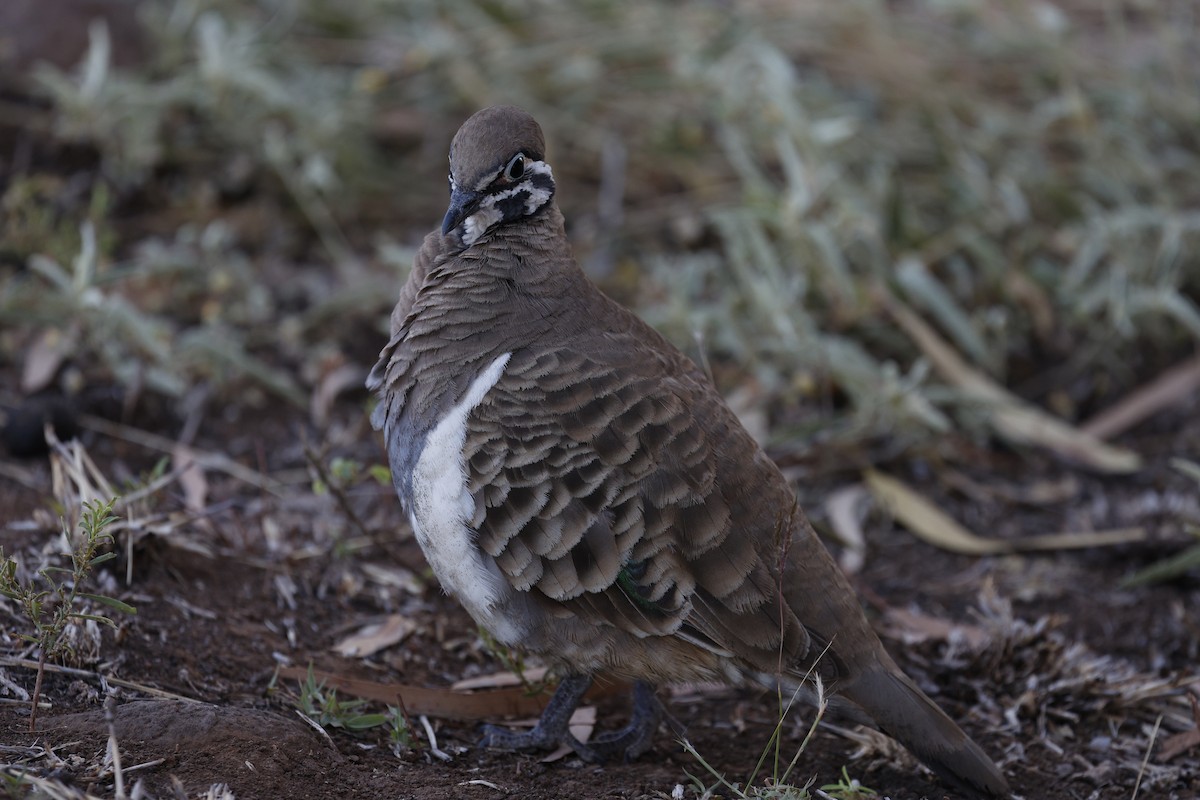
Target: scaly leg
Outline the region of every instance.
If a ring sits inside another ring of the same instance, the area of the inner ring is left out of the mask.
[[[632,696],[632,710],[630,723],[623,729],[599,735],[589,743],[588,747],[605,760],[619,757],[627,764],[649,749],[664,713],[663,706],[656,696],[654,687],[644,681],[637,681],[634,685]]]
[[[517,733],[498,726],[488,725],[483,726],[484,734],[480,742],[481,746],[510,750],[541,750],[554,748],[560,744],[570,745],[584,760],[598,761],[596,754],[570,734],[569,721],[580,701],[593,682],[590,675],[568,675],[562,679],[534,728],[528,732]]]
[[[571,716],[592,682],[592,677],[584,675],[571,675],[563,678],[535,727],[526,733],[516,733],[497,726],[485,725],[481,746],[512,750],[545,750],[565,743],[586,761],[597,763],[620,757],[625,763],[634,760],[652,745],[653,738],[664,715],[663,706],[656,696],[654,686],[640,680],[634,683],[631,721],[623,729],[599,735],[590,744],[583,744],[570,733],[569,724]]]

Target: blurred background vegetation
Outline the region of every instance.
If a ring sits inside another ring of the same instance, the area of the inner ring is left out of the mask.
[[[84,399],[99,387],[136,423],[140,407],[177,408],[198,385],[227,406],[308,405],[311,393],[336,369],[361,377],[386,339],[386,320],[416,245],[445,209],[446,144],[460,122],[480,106],[522,104],[542,121],[577,256],[597,281],[710,367],[739,409],[768,409],[756,430],[780,452],[802,454],[817,444],[894,454],[956,432],[979,438],[988,431],[987,399],[952,378],[899,320],[911,308],[975,371],[1067,421],[1085,419],[1193,350],[1200,332],[1200,11],[1193,0],[898,0],[671,2],[512,0],[177,0],[61,0],[58,14],[39,13],[35,0],[8,0],[0,12],[0,368],[22,384],[4,389],[6,404],[38,391]]]

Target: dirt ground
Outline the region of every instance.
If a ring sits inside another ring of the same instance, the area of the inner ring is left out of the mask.
[[[440,748],[451,760],[435,758],[419,722],[415,746],[394,754],[383,731],[322,735],[301,720],[295,706],[299,682],[276,676],[277,666],[308,666],[349,677],[436,687],[503,669],[483,646],[469,619],[430,579],[391,490],[365,480],[336,497],[312,492],[305,441],[321,454],[377,464],[381,448],[364,420],[365,393],[350,391],[338,399],[325,434],[314,432],[303,412],[210,408],[191,447],[199,453],[222,453],[269,482],[258,487],[215,468],[206,469],[205,513],[186,515],[187,490],[172,483],[146,513],[174,521],[145,528],[98,577],[98,590],[135,604],[138,613],[80,646],[71,673],[48,673],[36,733],[28,733],[29,707],[17,695],[33,689],[34,671],[19,662],[31,652],[13,636],[23,623],[13,606],[4,607],[0,728],[5,762],[98,796],[114,796],[114,776],[104,757],[109,731],[102,708],[106,690],[117,695],[114,723],[126,789],[139,780],[151,797],[201,796],[215,783],[225,783],[237,798],[432,798],[697,797],[716,780],[663,729],[653,750],[635,764],[592,767],[570,756],[555,762],[477,748],[477,723],[430,718]],[[1020,797],[1093,800],[1141,797],[1185,799],[1200,796],[1197,748],[1164,760],[1162,744],[1193,725],[1180,684],[1196,677],[1200,632],[1200,583],[1195,572],[1166,585],[1120,590],[1120,579],[1178,549],[1200,517],[1194,484],[1165,465],[1168,455],[1200,452],[1200,410],[1194,401],[1125,438],[1152,466],[1131,478],[1101,479],[1047,461],[990,452],[960,485],[991,487],[970,497],[948,485],[944,465],[908,462],[891,467],[976,531],[1001,538],[1030,532],[1144,526],[1150,535],[1145,543],[1079,551],[977,559],[953,555],[918,541],[877,512],[869,516],[866,565],[854,578],[885,640],[902,665],[998,760]],[[766,746],[777,717],[774,695],[755,688],[673,687],[669,704],[698,752],[733,783],[744,781]],[[953,797],[901,750],[823,726],[802,754],[791,783],[834,784],[842,771],[893,800]],[[1,462],[2,547],[29,560],[59,547],[48,508],[53,481],[49,459],[42,455]],[[121,439],[135,429],[83,418],[82,441],[102,472],[117,481],[136,478],[162,457],[154,448]],[[366,658],[343,657],[330,649],[348,634],[391,614],[412,622],[408,638]],[[855,474],[814,461],[789,466],[819,527],[826,517],[822,497]],[[806,732],[812,713],[800,709],[784,724],[784,757],[790,758]],[[624,699],[609,696],[599,706],[599,728],[623,724]],[[1049,501],[1012,502],[1010,493],[1050,485],[1062,490]],[[170,442],[176,423],[161,421],[158,431]]]

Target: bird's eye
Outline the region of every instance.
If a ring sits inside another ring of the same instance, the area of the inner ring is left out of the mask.
[[[506,167],[504,173],[504,177],[510,181],[515,181],[521,178],[525,172],[525,157],[521,153],[512,158]]]

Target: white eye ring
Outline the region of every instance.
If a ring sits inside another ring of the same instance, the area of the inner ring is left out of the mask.
[[[525,156],[522,154],[518,154],[511,159],[504,171],[504,177],[510,181],[515,181],[520,179],[525,173]]]

